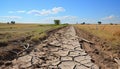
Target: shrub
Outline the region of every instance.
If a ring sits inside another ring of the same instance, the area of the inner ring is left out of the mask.
[[[11,24],[15,24],[15,21],[11,21]]]
[[[54,20],[55,25],[60,25],[60,20]]]
[[[100,21],[98,21],[99,26],[101,24],[103,23]]]
[[[110,25],[113,25],[113,23],[110,23]]]
[[[84,22],[80,24],[84,25],[86,23]]]

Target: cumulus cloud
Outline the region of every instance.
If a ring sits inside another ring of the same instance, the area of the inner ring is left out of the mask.
[[[62,7],[55,7],[51,10],[53,14],[55,14],[59,12],[65,11],[66,10]]]
[[[62,7],[55,7],[51,9],[45,9],[37,10],[35,9],[27,11],[23,10],[13,11],[8,11],[8,13],[24,13],[31,14],[39,16],[45,15],[56,14],[60,12],[62,12],[66,10]]]
[[[115,15],[111,15],[107,16],[103,18],[100,19],[105,23],[119,23],[120,21],[120,17]]]
[[[112,15],[102,18],[102,20],[111,20],[117,17],[118,16]]]
[[[71,16],[67,15],[69,16],[61,16],[53,17],[49,17],[50,19],[54,19],[67,20],[76,19],[78,17],[76,16]]]
[[[17,11],[8,11],[8,13],[25,13],[27,11],[21,10]]]
[[[50,10],[46,10],[44,9],[40,11],[38,10],[32,10],[28,11],[28,14],[41,15],[47,15],[51,13],[51,11]]]
[[[26,13],[30,14],[39,15],[37,16],[41,15],[39,16],[43,15],[56,14],[60,12],[62,12],[66,10],[62,7],[55,7],[53,8],[48,10],[44,9],[40,10],[31,10]]]
[[[15,11],[18,13],[25,13],[25,11],[23,10],[19,10],[21,11]]]
[[[23,17],[17,16],[0,16],[0,18],[4,18],[13,19],[21,19]]]

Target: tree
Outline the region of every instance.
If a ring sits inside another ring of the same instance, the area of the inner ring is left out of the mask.
[[[84,22],[80,24],[84,25],[86,23]]]
[[[55,25],[60,25],[60,20],[54,20]]]
[[[11,21],[11,24],[15,24],[15,21]]]
[[[113,23],[110,23],[110,25],[113,25]]]
[[[100,21],[98,21],[99,26],[101,24],[103,23]]]

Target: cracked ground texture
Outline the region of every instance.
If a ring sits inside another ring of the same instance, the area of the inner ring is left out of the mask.
[[[19,58],[12,61],[12,65],[6,68],[9,69],[99,69],[99,67],[90,60],[93,58],[86,53],[84,49],[81,48],[82,44],[79,43],[79,38],[76,34],[75,30],[73,26],[68,26],[70,27],[67,27],[57,31],[57,32],[53,34],[45,40],[33,50],[30,54],[20,57]]]

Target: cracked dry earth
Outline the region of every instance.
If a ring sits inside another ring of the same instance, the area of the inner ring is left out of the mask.
[[[20,57],[19,58],[12,61],[12,65],[9,66],[4,69],[100,69],[99,68],[99,67],[90,60],[93,58],[86,53],[84,49],[82,49],[82,44],[79,43],[79,38],[80,37],[76,36],[76,33],[74,27],[71,26],[67,27],[57,31],[57,32],[53,34],[45,40],[39,45],[36,47],[35,48],[30,54]],[[3,66],[3,69],[5,68]]]

